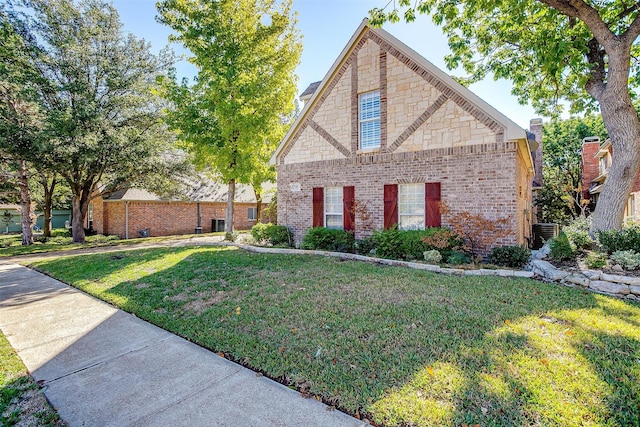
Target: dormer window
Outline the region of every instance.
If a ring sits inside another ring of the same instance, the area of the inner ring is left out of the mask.
[[[359,123],[360,149],[365,150],[379,148],[381,139],[380,122],[380,91],[373,91],[359,95]]]

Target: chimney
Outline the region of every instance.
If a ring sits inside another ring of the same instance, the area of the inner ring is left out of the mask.
[[[600,147],[600,138],[596,136],[591,136],[583,139],[581,152],[582,162],[581,168],[582,170],[582,185],[583,199],[588,200],[591,198],[589,191],[592,182],[599,174],[599,160],[596,156]]]
[[[530,120],[530,133],[534,134],[534,139],[538,144],[537,148],[532,152],[532,156],[534,164],[534,168],[533,189],[541,188],[543,184],[543,177],[542,173],[543,161],[543,145],[542,141],[543,123],[542,118],[535,118]]]

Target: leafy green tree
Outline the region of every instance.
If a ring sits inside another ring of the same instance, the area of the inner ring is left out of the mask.
[[[265,165],[288,127],[287,121],[282,119],[293,111],[296,86],[295,68],[299,62],[301,46],[294,13],[291,9],[291,0],[283,0],[280,5],[271,0],[162,0],[157,3],[160,21],[176,31],[173,40],[181,42],[193,55],[189,60],[196,66],[198,73],[192,85],[186,79],[179,83],[173,78],[165,81],[165,95],[172,105],[168,121],[187,150],[193,153],[199,168],[211,170],[214,175],[229,185],[225,225],[226,232],[233,231],[233,206],[236,183],[253,184],[259,195],[261,182],[273,177]]]
[[[582,185],[581,156],[581,145],[583,138],[591,136],[598,136],[604,141],[608,136],[600,115],[591,115],[584,118],[572,118],[564,120],[556,119],[544,125],[544,131],[543,188],[539,191],[536,199],[540,220],[546,222],[565,224],[578,216],[588,214],[590,207],[587,200],[583,200],[582,196],[584,189]]]
[[[30,47],[30,51],[39,53],[30,58],[39,73],[37,84],[41,103],[45,111],[49,144],[55,171],[68,183],[72,193],[72,232],[74,242],[84,242],[85,234],[83,226],[91,199],[112,192],[129,185],[138,185],[147,188],[165,181],[180,170],[182,156],[175,155],[172,135],[167,131],[162,114],[164,103],[157,93],[156,80],[172,63],[173,57],[166,51],[159,56],[151,55],[149,43],[123,32],[117,11],[111,4],[97,0],[28,0],[24,4],[28,11],[19,18],[25,23],[24,43]]]
[[[640,63],[637,59],[640,49],[637,38],[640,33],[640,9],[638,2],[629,0],[588,1],[580,0],[419,0],[415,3],[409,0],[397,0],[398,8],[388,11],[378,8],[371,11],[372,22],[398,21],[402,12],[406,21],[414,21],[417,12],[429,14],[434,22],[442,27],[448,38],[452,53],[445,58],[450,69],[460,67],[470,75],[468,82],[476,81],[492,74],[496,78],[504,78],[513,81],[513,92],[523,102],[530,100],[535,108],[541,112],[557,112],[559,99],[568,100],[574,113],[599,107],[615,153],[613,163],[594,212],[592,227],[594,231],[621,228],[627,199],[640,168],[640,122],[632,103],[640,79]]]
[[[0,156],[2,160],[5,177],[10,174],[12,183],[18,190],[18,199],[21,209],[22,245],[28,245],[33,243],[32,227],[33,223],[32,201],[29,183],[31,174],[30,163],[35,161],[42,150],[44,133],[43,115],[36,100],[36,92],[30,83],[35,72],[29,60],[29,49],[20,35],[21,27],[13,25],[9,15],[4,7],[0,7],[0,63]]]

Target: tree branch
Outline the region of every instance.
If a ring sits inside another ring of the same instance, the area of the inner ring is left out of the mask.
[[[640,34],[640,14],[638,14],[633,21],[629,26],[625,32],[620,36],[625,42],[627,46],[631,46],[635,40]]]
[[[537,0],[542,3],[557,10],[568,17],[574,17],[583,21],[601,45],[607,48],[616,36],[602,19],[597,10],[582,0]]]

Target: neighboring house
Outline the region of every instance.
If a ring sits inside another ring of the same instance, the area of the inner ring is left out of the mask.
[[[460,212],[465,211],[492,219],[507,217],[511,233],[497,244],[526,244],[531,235],[533,166],[531,151],[537,147],[531,135],[387,32],[373,28],[364,20],[322,81],[305,92],[303,109],[270,160],[277,167],[278,205],[278,222],[291,228],[298,243],[308,229],[315,226],[353,230],[357,238],[363,238],[376,229],[389,228],[396,224],[402,229],[419,228],[452,224]],[[444,202],[449,211],[441,216],[440,204]]]
[[[592,210],[595,205],[601,192],[611,166],[613,152],[613,148],[609,139],[602,143],[599,137],[588,137],[583,139],[582,144],[582,175],[583,199],[589,200]],[[640,173],[636,178],[629,197],[625,211],[624,218],[625,223],[640,223]]]
[[[205,232],[224,231],[227,194],[227,185],[210,181],[198,184],[187,196],[187,200],[166,200],[144,190],[134,188],[118,191],[105,198],[97,198],[91,202],[87,218],[87,227],[91,227],[101,234],[117,235],[122,238],[132,238],[141,237],[148,228],[148,236],[178,235]],[[250,185],[237,184],[234,208],[234,229],[247,230],[257,223],[257,205],[253,189]],[[270,200],[274,184],[265,184],[262,210]]]
[[[0,204],[0,214],[3,214],[0,218],[0,224],[2,232],[16,233],[21,231],[21,209],[20,205],[14,204]],[[52,210],[51,227],[52,229],[65,227],[65,223],[71,220],[71,210],[56,210]],[[34,214],[36,218],[34,225],[42,229],[44,225],[44,217],[43,212],[37,210]]]

